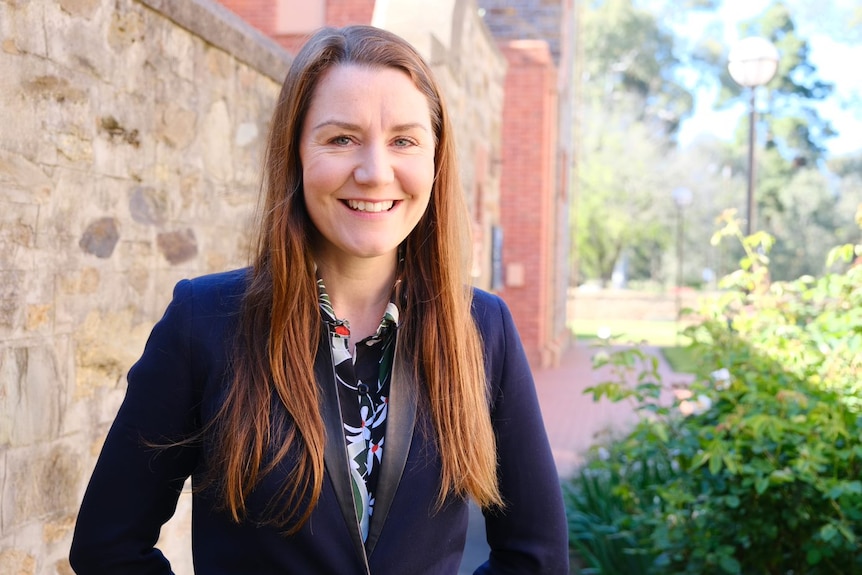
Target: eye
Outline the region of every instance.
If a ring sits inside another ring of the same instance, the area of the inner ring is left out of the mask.
[[[407,147],[417,145],[416,141],[410,138],[404,137],[397,137],[392,143],[397,147]]]
[[[340,146],[345,146],[350,145],[351,141],[350,137],[343,135],[337,136],[331,139],[330,142],[335,145]]]

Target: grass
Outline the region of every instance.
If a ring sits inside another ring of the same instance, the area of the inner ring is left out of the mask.
[[[578,340],[589,342],[597,342],[601,339],[599,334],[608,333],[613,340],[620,343],[628,343],[651,346],[658,348],[672,369],[678,373],[692,373],[696,367],[695,359],[686,346],[689,342],[688,338],[680,334],[682,327],[677,322],[671,321],[649,320],[594,320],[576,319],[572,325],[573,333]]]
[[[678,324],[673,321],[647,320],[592,320],[576,319],[572,326],[575,335],[578,339],[587,341],[600,339],[599,334],[602,329],[608,329],[612,338],[621,343],[633,343],[659,347],[665,347],[685,344],[687,339],[679,335]]]

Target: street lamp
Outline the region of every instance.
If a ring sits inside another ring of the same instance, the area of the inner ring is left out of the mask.
[[[749,120],[748,178],[747,199],[747,221],[746,225],[747,235],[752,234],[755,216],[754,190],[755,184],[755,129],[756,119],[755,92],[757,87],[766,84],[775,76],[778,67],[779,55],[775,46],[766,39],[758,37],[747,37],[738,42],[730,51],[728,58],[728,71],[733,80],[742,87],[748,88],[750,93]]]
[[[676,321],[680,322],[681,306],[681,297],[683,282],[684,238],[684,209],[692,203],[693,196],[691,190],[685,187],[677,187],[672,192],[672,197],[677,209],[677,271],[675,297]]]

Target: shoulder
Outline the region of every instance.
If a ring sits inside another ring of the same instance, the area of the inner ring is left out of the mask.
[[[485,332],[498,333],[502,330],[513,324],[511,314],[506,304],[503,299],[496,295],[477,288],[473,288],[472,311],[472,315],[484,337]]]
[[[175,285],[173,295],[174,303],[194,302],[195,307],[213,308],[231,308],[238,307],[245,291],[250,275],[250,267],[225,272],[210,274],[182,280]]]
[[[474,287],[473,292],[472,313],[482,340],[487,360],[493,361],[501,358],[514,351],[520,351],[521,343],[519,335],[510,311],[504,300],[499,296]]]
[[[509,308],[501,297],[478,289],[474,289],[472,311],[482,342],[486,373],[491,389],[493,405],[498,409],[504,393],[511,398],[515,398],[532,389],[532,376],[520,336]]]
[[[207,295],[213,297],[224,295],[229,295],[239,293],[243,293],[251,274],[251,268],[243,268],[224,272],[209,274],[196,277],[189,279],[182,280],[177,284],[178,286],[187,285],[189,289],[193,289],[196,296],[200,296]]]

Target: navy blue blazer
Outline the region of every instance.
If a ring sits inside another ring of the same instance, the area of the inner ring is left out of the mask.
[[[315,365],[327,435],[324,481],[321,496],[308,522],[292,537],[257,522],[287,471],[284,467],[266,477],[248,500],[249,518],[237,524],[221,510],[207,488],[194,490],[191,539],[197,575],[310,574],[453,575],[458,572],[466,537],[468,509],[466,500],[452,496],[440,510],[434,509],[441,472],[438,451],[414,381],[402,361],[395,360],[386,438],[376,505],[366,543],[361,540],[350,488],[348,464],[328,343],[323,338]],[[216,411],[230,372],[228,363],[247,269],[180,281],[163,318],[155,325],[140,360],[129,370],[127,394],[110,430],[82,502],[70,554],[71,567],[79,574],[169,574],[170,563],[156,547],[161,526],[173,515],[183,482],[191,475],[194,487],[199,487],[205,464],[199,445],[162,449],[148,448],[145,442],[160,444],[194,434]],[[491,553],[476,574],[568,573],[567,529],[560,487],[540,413],[532,376],[510,313],[500,298],[476,289],[472,311],[484,341],[487,374],[492,390],[491,414],[498,447],[500,486],[506,510],[486,513],[486,531]]]

